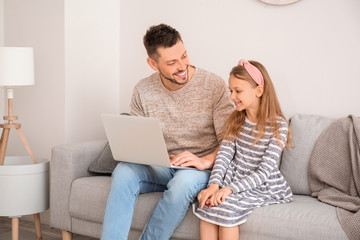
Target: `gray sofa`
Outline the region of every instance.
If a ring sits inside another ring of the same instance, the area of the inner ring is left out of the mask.
[[[294,199],[292,203],[272,205],[256,209],[250,216],[245,224],[240,225],[240,239],[262,240],[297,239],[314,239],[335,240],[348,239],[338,220],[335,207],[325,204],[310,196],[310,192],[307,175],[308,162],[313,147],[317,138],[324,129],[332,123],[333,119],[315,115],[295,115],[289,120],[294,139],[293,143],[294,148],[284,150],[279,167],[284,176],[290,185],[294,195]],[[51,171],[50,221],[52,227],[63,230],[63,239],[71,239],[70,233],[74,233],[99,238],[100,236],[105,206],[111,182],[111,176],[94,174],[88,171],[89,165],[98,157],[106,145],[106,140],[58,146],[52,148]],[[137,201],[129,239],[137,239],[162,193],[140,194]],[[189,209],[184,219],[173,235],[172,239],[199,239],[199,221]]]

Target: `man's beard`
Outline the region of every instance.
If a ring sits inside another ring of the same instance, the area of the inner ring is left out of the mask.
[[[163,73],[159,70],[160,75],[165,79],[173,83],[181,86],[186,84],[188,82],[189,74],[188,76],[189,70],[188,71],[189,67],[187,65],[186,72],[186,81],[182,83],[179,82],[174,79],[166,77]]]

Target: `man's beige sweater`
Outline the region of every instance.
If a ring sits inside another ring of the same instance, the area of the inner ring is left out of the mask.
[[[228,88],[224,80],[218,76],[202,69],[197,68],[189,82],[179,90],[173,91],[166,89],[161,81],[159,71],[146,78],[141,80],[135,87],[133,93],[130,108],[131,115],[159,118],[169,154],[178,154],[185,151],[189,151],[199,157],[206,155],[214,151],[219,144],[219,135],[226,120],[234,108],[229,96]]]

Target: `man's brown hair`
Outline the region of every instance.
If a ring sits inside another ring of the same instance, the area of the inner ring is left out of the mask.
[[[157,50],[160,46],[166,48],[174,46],[178,41],[182,41],[180,34],[177,30],[168,25],[164,24],[160,24],[158,25],[154,25],[149,28],[144,36],[143,41],[145,47],[148,55],[151,58],[156,61],[160,56]]]

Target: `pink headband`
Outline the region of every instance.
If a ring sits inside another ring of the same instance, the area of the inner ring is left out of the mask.
[[[238,65],[243,66],[253,80],[260,86],[264,86],[264,82],[263,77],[259,69],[257,68],[249,62],[247,60],[241,59],[238,64]]]

